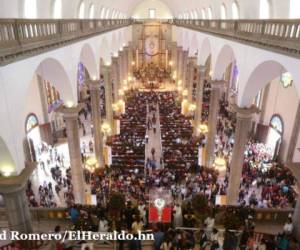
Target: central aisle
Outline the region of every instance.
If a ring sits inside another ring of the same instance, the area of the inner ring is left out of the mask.
[[[147,124],[146,137],[148,137],[148,142],[146,142],[145,149],[145,161],[147,165],[148,159],[149,159],[152,164],[157,168],[162,168],[161,164],[162,154],[162,148],[161,135],[160,122],[159,109],[158,104],[154,105],[151,104],[151,103],[147,105]],[[154,148],[154,155],[152,155],[153,151]]]

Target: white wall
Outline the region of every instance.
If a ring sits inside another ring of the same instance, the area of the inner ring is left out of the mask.
[[[294,124],[299,101],[299,97],[296,90],[294,86],[289,87],[285,89],[280,82],[279,78],[272,80],[271,82],[266,104],[264,108],[263,124],[269,125],[271,119],[274,114],[277,114],[283,119],[284,129],[282,145],[281,146],[280,157],[285,163],[287,154],[288,148],[290,142]]]
[[[172,18],[173,15],[172,15],[171,11],[167,5],[161,1],[157,0],[145,0],[147,1],[143,1],[138,5],[137,5],[133,11],[132,16],[134,18],[141,19],[145,19],[149,18],[149,9],[155,9],[156,11],[156,18],[163,19],[168,19]]]

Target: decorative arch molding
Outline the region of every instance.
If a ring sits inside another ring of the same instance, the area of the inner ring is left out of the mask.
[[[87,43],[86,43],[81,47],[80,57],[78,61],[79,62],[80,62],[84,65],[88,72],[90,77],[93,78],[99,78],[98,65],[96,57],[96,54],[91,46]]]
[[[199,64],[201,65],[205,65],[206,62],[209,56],[213,55],[212,54],[211,44],[209,38],[204,38],[201,45],[199,56]]]
[[[270,120],[270,121],[269,125],[273,128],[280,134],[281,134],[282,137],[284,133],[284,123],[283,119],[281,115],[276,113],[277,114],[273,114]]]
[[[250,105],[252,101],[261,89],[262,89],[273,80],[278,77],[283,73],[287,72],[287,70],[283,65],[278,62],[271,60],[263,62],[261,64],[257,65],[251,73],[248,79],[247,80],[242,96],[241,95],[243,105],[245,106]],[[268,72],[268,74],[265,73]]]
[[[229,64],[235,62],[233,61],[237,61],[234,51],[230,45],[226,44],[225,44],[220,51],[217,57],[216,58],[216,63],[215,67],[213,71],[213,78],[217,80],[219,80],[223,79],[223,75],[225,72],[225,71]]]

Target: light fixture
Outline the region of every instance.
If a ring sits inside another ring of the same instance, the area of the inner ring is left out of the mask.
[[[127,79],[123,80],[123,84],[126,85],[127,85],[127,80],[125,80]]]
[[[197,106],[195,106],[197,105],[192,103],[190,104],[189,105],[189,111],[191,112],[195,111]]]
[[[132,60],[131,65],[134,66],[135,64],[134,60],[133,62]]]
[[[200,134],[204,134],[208,133],[208,125],[204,123],[202,123],[197,127],[199,128],[197,128]]]
[[[101,126],[101,131],[106,135],[110,133],[111,132],[111,128],[110,124],[109,124],[106,122],[104,122]]]
[[[74,107],[74,103],[71,101],[67,101],[66,103],[66,107],[69,108],[70,108]]]
[[[93,81],[96,81],[97,79],[96,75],[95,77],[94,75],[92,78]]]
[[[219,156],[218,156],[215,158],[214,165],[217,169],[221,171],[226,169],[226,161],[223,157]]]
[[[118,89],[118,93],[120,96],[124,96],[124,92],[121,88],[119,91]]]
[[[12,175],[14,171],[14,167],[9,165],[6,165],[2,166],[0,170],[1,174],[5,177],[8,177]]]
[[[125,93],[128,89],[128,87],[127,86],[123,86],[123,90]]]
[[[188,90],[186,89],[185,88],[182,92],[182,94],[184,97],[188,96]]]
[[[182,85],[182,80],[178,80],[177,84],[180,86]]]
[[[97,159],[93,156],[92,156],[88,157],[88,158],[85,163],[86,164],[86,168],[91,172],[94,173],[97,168],[99,167]]]
[[[173,66],[173,61],[169,61],[169,66]]]
[[[182,87],[181,86],[177,86],[179,87],[177,88],[180,93],[182,91]]]
[[[132,81],[132,77],[130,76],[128,76],[128,80],[129,82]]]
[[[110,66],[112,64],[108,61],[106,61],[105,64],[106,66]]]

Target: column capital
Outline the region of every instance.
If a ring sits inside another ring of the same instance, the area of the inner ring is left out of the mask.
[[[212,80],[211,83],[211,87],[214,88],[222,88],[228,83],[224,80]]]
[[[98,80],[92,80],[90,79],[86,81],[87,84],[91,92],[92,91],[99,90],[100,86],[100,81]]]
[[[261,111],[254,105],[249,106],[251,107],[240,107],[236,104],[235,103],[231,103],[230,106],[231,110],[237,114],[237,118],[248,119],[250,119],[254,113],[258,113]]]
[[[200,65],[199,68],[199,70],[201,74],[205,74],[206,70],[206,66],[202,65]]]
[[[23,189],[26,185],[29,178],[35,169],[37,165],[37,163],[35,162],[26,162],[25,165],[25,167],[20,174],[16,176],[4,177],[0,177],[0,193],[3,194],[7,194],[14,193],[18,191]]]
[[[111,59],[112,65],[114,63],[118,63],[118,57],[114,56],[112,56]]]
[[[63,105],[56,109],[56,113],[57,112],[62,113],[65,119],[70,118],[76,118],[78,117],[78,113],[84,108],[84,104],[79,102],[77,106],[69,107]]]

